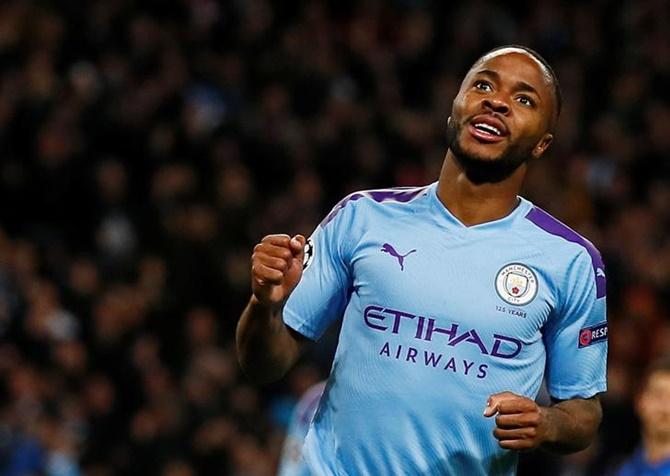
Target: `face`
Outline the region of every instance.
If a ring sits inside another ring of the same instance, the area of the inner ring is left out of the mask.
[[[449,147],[464,168],[469,178],[475,182],[495,182],[505,179],[527,160],[540,157],[545,151],[552,139],[549,129],[553,120],[555,104],[552,80],[545,68],[534,58],[522,50],[511,48],[496,51],[477,62],[467,74],[455,99],[448,127]]]
[[[670,405],[667,404],[670,399],[670,372],[666,371],[658,371],[651,374],[645,387],[637,402],[637,410],[643,425],[644,433],[654,438],[670,439]]]

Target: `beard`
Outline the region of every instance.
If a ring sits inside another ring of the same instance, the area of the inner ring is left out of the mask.
[[[512,175],[520,166],[528,161],[535,146],[518,143],[509,145],[497,158],[488,159],[464,151],[459,141],[461,129],[453,119],[447,124],[447,138],[448,146],[469,180],[473,183],[479,185],[487,183],[498,183]]]

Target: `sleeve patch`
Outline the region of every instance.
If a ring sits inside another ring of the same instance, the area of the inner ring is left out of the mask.
[[[305,270],[309,267],[313,260],[314,256],[315,249],[314,248],[314,244],[311,236],[306,242],[304,249],[303,270]]]
[[[596,325],[581,329],[579,332],[578,347],[581,348],[589,346],[593,344],[607,340],[608,330],[608,322],[603,322]]]

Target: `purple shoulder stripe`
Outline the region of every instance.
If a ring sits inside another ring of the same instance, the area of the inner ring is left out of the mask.
[[[562,238],[568,241],[579,245],[585,248],[591,259],[595,277],[597,298],[603,298],[606,294],[606,280],[602,258],[599,252],[592,243],[543,210],[537,207],[533,207],[525,217],[534,224],[548,233]]]
[[[356,192],[349,195],[339,202],[320,224],[321,227],[324,227],[335,218],[335,216],[351,202],[366,197],[371,199],[378,203],[387,202],[396,202],[405,203],[410,201],[420,194],[420,193],[428,188],[428,185],[423,187],[397,188]]]

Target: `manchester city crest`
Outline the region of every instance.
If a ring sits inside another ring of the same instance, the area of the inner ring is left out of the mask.
[[[538,287],[537,278],[534,272],[528,267],[520,263],[512,263],[503,267],[496,275],[495,284],[496,290],[499,296],[506,302],[513,305],[522,306],[527,304],[533,300],[537,293]]]

